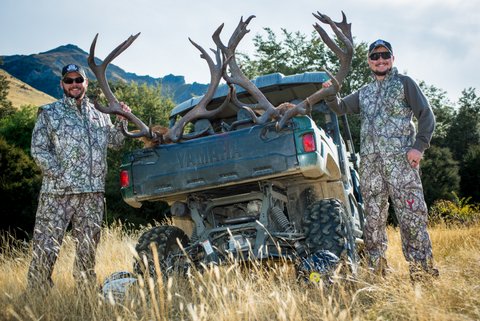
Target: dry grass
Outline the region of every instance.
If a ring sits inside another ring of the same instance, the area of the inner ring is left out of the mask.
[[[13,77],[8,73],[0,68],[0,74],[5,75],[9,83],[9,91],[7,96],[8,100],[12,102],[13,107],[18,109],[22,106],[27,105],[40,106],[55,101],[56,99],[38,90],[23,82],[18,79]]]
[[[441,272],[441,278],[422,284],[412,285],[409,281],[408,270],[401,251],[398,231],[389,228],[390,245],[388,259],[394,271],[384,279],[374,278],[363,269],[356,280],[337,280],[333,285],[324,286],[297,281],[293,270],[289,265],[278,264],[268,269],[255,265],[247,269],[237,266],[213,268],[202,274],[194,271],[190,277],[170,279],[166,282],[149,280],[143,284],[121,304],[109,300],[94,292],[76,292],[71,272],[73,261],[73,248],[71,240],[67,237],[54,273],[55,286],[48,296],[43,298],[37,293],[25,293],[27,268],[30,258],[29,247],[11,247],[7,238],[2,239],[0,259],[0,320],[7,320],[441,320],[480,320],[480,225],[464,229],[436,227],[430,230],[437,263]],[[120,226],[104,230],[98,253],[97,275],[100,281],[115,271],[131,270],[133,260],[132,250],[138,235],[125,233]]]

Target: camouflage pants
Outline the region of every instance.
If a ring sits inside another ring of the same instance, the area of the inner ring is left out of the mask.
[[[411,267],[419,265],[427,271],[432,267],[433,259],[431,242],[427,229],[428,212],[424,199],[423,189],[418,169],[412,168],[408,162],[405,155],[398,155],[383,157],[377,154],[362,156],[362,162],[360,170],[360,180],[365,207],[365,247],[370,259],[371,266],[376,268],[375,264],[385,261],[385,253],[387,249],[387,243],[386,224],[388,216],[389,201],[390,197],[400,228],[403,254]]]
[[[96,248],[99,241],[104,210],[104,193],[89,193],[65,195],[57,195],[40,193],[39,204],[37,209],[36,220],[33,237],[33,256],[28,273],[28,281],[29,287],[35,287],[53,284],[51,277],[67,227],[72,223],[72,235],[76,244],[76,253],[73,274],[76,281],[96,281],[96,276],[94,271]]]

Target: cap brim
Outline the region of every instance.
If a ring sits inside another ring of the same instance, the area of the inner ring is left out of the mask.
[[[369,54],[373,53],[374,50],[380,47],[382,47],[386,49],[393,55],[392,49],[391,51],[388,47],[387,47],[383,45],[379,45],[375,47],[370,51],[369,51],[368,55],[371,55]]]
[[[66,73],[62,76],[62,80],[63,79],[67,76],[72,73],[76,73],[80,75],[81,76],[86,79],[87,78],[85,73],[80,71],[70,71]]]

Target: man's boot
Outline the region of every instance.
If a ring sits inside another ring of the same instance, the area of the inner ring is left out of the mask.
[[[439,271],[434,265],[432,259],[424,262],[414,262],[410,263],[409,269],[410,273],[410,278],[413,283],[427,281],[433,278],[439,278]]]

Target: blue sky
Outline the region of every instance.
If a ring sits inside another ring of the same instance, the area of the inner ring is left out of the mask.
[[[270,27],[279,36],[281,28],[310,35],[316,21],[311,12],[320,11],[339,21],[343,9],[352,25],[352,29],[355,40],[369,43],[379,38],[391,41],[394,50],[395,64],[401,72],[406,73],[416,80],[422,80],[448,92],[450,98],[456,101],[464,88],[475,87],[480,95],[480,64],[477,59],[480,55],[480,1],[438,0],[392,0],[388,1],[370,0],[250,0],[236,1],[214,0],[135,0],[85,0],[81,1],[35,0],[2,0],[0,4],[0,55],[22,54],[26,55],[44,52],[62,45],[75,44],[87,52],[95,35],[99,33],[96,56],[102,59],[117,45],[130,35],[141,32],[140,37],[114,63],[128,72],[156,77],[162,77],[169,74],[185,76],[186,82],[209,83],[209,72],[206,62],[199,58],[199,52],[188,42],[188,36],[205,48],[214,46],[210,36],[221,23],[225,23],[222,39],[228,39],[241,17],[256,16],[250,24],[250,32],[239,45],[238,50],[253,55],[253,37],[257,34],[263,34],[263,27]]]

